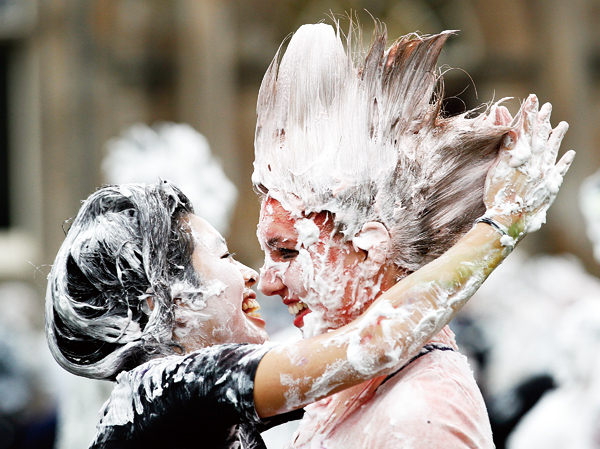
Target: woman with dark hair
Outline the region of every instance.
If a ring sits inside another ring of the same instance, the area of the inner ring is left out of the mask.
[[[259,432],[286,419],[303,406],[371,378],[395,372],[419,354],[423,345],[450,320],[522,237],[533,230],[553,200],[573,157],[572,151],[555,164],[566,123],[550,132],[547,107],[538,113],[537,103],[528,102],[489,174],[484,196],[487,212],[470,231],[443,255],[410,275],[385,292],[356,320],[334,331],[294,343],[276,346],[264,344],[267,337],[252,287],[257,280],[257,273],[233,259],[222,236],[194,212],[186,197],[168,181],[148,186],[136,184],[104,187],[92,194],[83,204],[69,230],[49,275],[46,303],[46,331],[52,354],[63,368],[80,376],[117,381],[112,394],[102,411],[93,448],[183,448],[200,447],[249,448],[264,447]],[[492,126],[509,126],[510,114],[498,107],[488,119]],[[338,257],[365,259],[365,251],[354,247]]]

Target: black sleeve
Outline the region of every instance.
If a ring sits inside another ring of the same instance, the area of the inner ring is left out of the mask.
[[[263,425],[255,410],[253,396],[253,381],[259,362],[269,349],[263,345],[221,345],[203,349],[185,356],[173,356],[154,360],[144,364],[134,370],[120,374],[110,399],[105,406],[97,435],[97,442],[120,441],[143,441],[151,446],[160,440],[160,434],[171,435],[170,443],[173,448],[173,435],[183,438],[182,433],[191,432],[196,436],[223,438],[237,424],[256,426]],[[114,447],[107,444],[92,447]]]

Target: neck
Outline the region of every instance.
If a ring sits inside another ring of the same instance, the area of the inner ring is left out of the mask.
[[[386,291],[392,287],[408,274],[405,270],[398,268],[394,263],[388,263],[381,267],[378,273],[368,282],[362,282],[355,290],[355,295],[354,302],[361,305],[357,309],[358,313],[347,317],[342,325],[348,324],[355,319],[361,314],[380,296]],[[372,284],[373,284],[365,288],[365,284]],[[358,295],[364,295],[362,298]]]

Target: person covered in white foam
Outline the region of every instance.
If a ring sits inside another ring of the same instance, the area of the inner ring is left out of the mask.
[[[405,309],[389,308],[377,301],[423,268],[435,266],[458,240],[470,237],[475,223],[501,235],[501,243],[507,249],[544,222],[547,199],[555,196],[572,153],[553,166],[567,123],[551,128],[549,103],[540,108],[536,96],[528,97],[514,121],[507,109],[497,103],[478,115],[472,111],[450,118],[442,115],[442,93],[435,63],[451,31],[432,36],[406,35],[387,47],[386,27],[377,22],[370,48],[364,52],[358,44],[360,29],[352,23],[344,41],[341,29],[322,24],[302,26],[292,37],[283,55],[277,54],[263,79],[258,99],[253,182],[263,201],[257,235],[266,254],[259,287],[264,294],[281,296],[305,338],[330,335],[367,311],[378,316],[369,325],[381,324],[383,332],[374,349],[367,337],[350,342],[347,361],[358,371],[372,378],[307,407],[291,447],[328,447],[493,448],[490,425],[484,403],[465,357],[459,353],[452,332],[440,320],[443,313],[429,315],[403,348],[411,347],[411,358],[398,351],[396,336],[381,323],[412,314]],[[446,282],[417,287],[432,300],[452,303]],[[381,355],[390,372],[378,376],[379,365],[366,355],[371,350]],[[471,270],[469,261],[459,269]],[[539,180],[529,185],[529,177]]]

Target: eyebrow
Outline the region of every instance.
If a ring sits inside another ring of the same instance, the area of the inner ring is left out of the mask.
[[[278,245],[281,240],[279,237],[276,237],[269,239],[266,243],[268,247],[274,247]]]
[[[271,248],[275,248],[281,243],[286,241],[291,242],[293,243],[292,239],[279,237],[274,237],[267,240],[266,245]]]
[[[225,248],[228,252],[228,247],[226,239],[223,237],[217,237],[215,236],[214,240],[209,241],[205,241],[205,245],[207,245],[210,249],[211,247],[216,251],[220,251],[222,247],[226,247]]]

